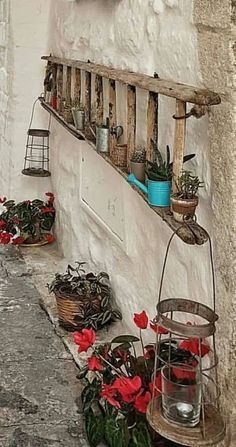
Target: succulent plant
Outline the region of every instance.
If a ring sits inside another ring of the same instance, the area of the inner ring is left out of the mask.
[[[197,192],[199,188],[199,187],[203,187],[204,183],[204,182],[200,181],[198,176],[193,175],[191,171],[184,170],[176,183],[177,191],[177,193],[173,195],[181,199],[191,199],[197,197]]]
[[[132,156],[131,161],[131,162],[140,163],[145,163],[146,161],[146,153],[145,149],[141,149],[143,148],[139,149],[135,150],[135,151]]]
[[[81,302],[80,308],[80,312],[75,316],[74,320],[79,328],[91,327],[96,330],[108,323],[122,318],[120,311],[116,309],[112,309],[112,291],[110,285],[108,273],[102,272],[96,275],[92,272],[86,273],[83,267],[86,263],[84,262],[76,262],[77,267],[68,266],[65,274],[56,273],[55,278],[48,286],[49,292],[54,292],[55,294],[60,296],[71,297]]]

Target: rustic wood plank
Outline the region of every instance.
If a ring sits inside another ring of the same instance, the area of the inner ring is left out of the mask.
[[[79,105],[82,101],[81,100],[81,70],[77,68],[75,70],[75,75],[74,92],[74,100],[75,104]]]
[[[136,141],[136,88],[133,86],[129,85],[127,88],[127,160],[128,168],[129,166],[131,157],[135,149]]]
[[[62,66],[61,64],[57,66],[57,108],[60,112],[61,110],[63,94],[63,64]]]
[[[102,125],[103,123],[103,80],[101,76],[97,75],[96,74],[95,81],[95,97],[96,117],[96,121],[97,125]]]
[[[114,80],[109,80],[109,125],[110,129],[115,128],[117,124],[116,102],[116,85]],[[111,130],[109,138],[109,146],[110,156],[112,156],[113,151],[114,147],[117,143],[117,139],[116,134],[114,134]]]
[[[137,188],[133,185],[130,185],[143,199],[147,204],[155,213],[160,216],[163,221],[174,231],[178,230],[176,234],[181,239],[186,243],[191,245],[198,244],[200,245],[205,243],[208,239],[208,233],[201,227],[197,223],[185,224],[184,225],[175,221],[172,214],[168,208],[150,207],[148,203],[147,197]],[[53,109],[50,105],[46,103],[43,97],[39,97],[42,107],[47,111],[69,132],[75,137],[81,140],[86,140],[93,150],[115,169],[126,181],[127,179],[127,174],[118,167],[113,164],[111,158],[104,153],[98,152],[96,150],[96,145],[85,137],[87,136],[82,132],[78,130],[72,125],[68,123],[60,116],[58,112]]]
[[[72,68],[69,66],[67,66],[66,69],[66,102],[67,104],[71,104],[72,95],[71,94],[71,90],[72,72]]]
[[[86,123],[90,123],[91,115],[91,73],[87,71],[85,73],[85,121]]]
[[[176,183],[177,179],[181,174],[183,167],[183,160],[185,144],[186,123],[186,119],[180,119],[175,121],[175,132],[173,150],[173,179],[172,188],[173,192],[177,192]],[[176,100],[176,114],[175,112],[176,117],[180,116],[184,116],[186,113],[186,103],[178,100]]]
[[[153,145],[152,140],[157,146],[158,144],[158,94],[151,92],[149,92],[148,104],[147,113],[147,141],[146,154],[147,160],[152,161],[153,161],[154,156]]]
[[[188,102],[201,105],[215,105],[220,103],[221,99],[218,94],[207,89],[200,89],[192,86],[158,78],[154,78],[144,74],[135,73],[119,69],[112,68],[92,63],[87,63],[82,61],[60,58],[52,56],[44,56],[41,58],[59,64],[65,64],[88,71],[106,78],[115,80],[128,85],[132,85],[136,87],[178,99],[184,102]]]

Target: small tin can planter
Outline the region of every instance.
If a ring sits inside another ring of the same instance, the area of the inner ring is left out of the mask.
[[[116,166],[122,169],[126,169],[127,167],[127,144],[118,144],[113,147],[110,155],[111,159],[111,160],[114,164]]]
[[[192,220],[193,220],[195,213],[196,208],[198,204],[198,197],[197,197],[190,199],[183,199],[176,197],[172,196],[171,199],[171,207],[173,214],[175,220],[181,223],[185,221]]]
[[[72,113],[75,126],[77,130],[79,130],[83,131],[85,127],[85,114],[84,110],[79,110],[74,107],[70,110],[72,110]]]
[[[109,127],[105,126],[100,126],[102,127],[97,126],[96,129],[96,150],[99,152],[105,153],[109,153]]]

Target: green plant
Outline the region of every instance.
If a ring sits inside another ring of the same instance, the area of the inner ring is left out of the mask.
[[[131,160],[131,162],[138,163],[145,163],[146,161],[146,153],[145,149],[140,148],[142,149],[137,149],[133,154]]]
[[[166,160],[164,160],[162,155],[156,144],[153,143],[153,145],[155,153],[155,158],[153,162],[149,161],[147,161],[147,167],[146,172],[148,179],[155,181],[169,181],[172,179],[173,171],[173,162],[170,162],[170,149],[168,145],[166,147]],[[184,155],[183,162],[185,162],[191,159],[196,155],[194,154],[190,154],[185,156]]]
[[[29,240],[33,240],[37,241],[41,240],[44,234],[50,232],[55,219],[55,209],[53,205],[54,199],[54,195],[50,192],[46,193],[47,199],[48,200],[44,201],[38,199],[32,200],[28,200],[17,203],[13,200],[7,200],[6,198],[0,200],[5,209],[0,216],[0,243],[8,243],[19,244]],[[53,235],[48,235],[51,243],[52,242]]]
[[[49,293],[53,292],[62,296],[70,296],[74,298],[77,296],[79,300],[83,302],[83,306],[81,305],[80,313],[75,317],[75,321],[78,327],[91,327],[96,330],[108,323],[122,318],[120,311],[116,309],[112,309],[111,303],[112,301],[112,291],[110,285],[108,273],[102,272],[96,275],[93,272],[85,273],[83,266],[87,263],[83,262],[76,262],[77,267],[68,266],[65,274],[56,273],[54,280],[48,285]]]
[[[200,181],[198,176],[193,175],[191,171],[184,170],[182,173],[175,184],[176,184],[177,189],[177,193],[174,194],[174,196],[183,199],[191,199],[197,197],[197,195],[198,189],[204,185],[204,182]]]
[[[92,329],[87,329],[73,333],[74,341],[78,346],[78,352],[86,352],[91,348],[91,354],[85,366],[81,368],[77,378],[83,380],[85,385],[81,394],[82,404],[86,422],[86,430],[89,443],[91,447],[97,447],[100,442],[104,442],[107,447],[136,447],[175,446],[171,442],[165,441],[151,429],[146,419],[146,412],[152,396],[158,397],[161,392],[161,368],[165,362],[180,364],[186,364],[194,367],[198,366],[199,350],[199,340],[194,338],[178,341],[163,338],[159,335],[158,362],[158,371],[154,381],[153,377],[155,358],[155,343],[144,346],[142,331],[147,329],[149,323],[152,330],[157,334],[167,335],[168,331],[154,322],[149,322],[148,315],[144,311],[139,314],[134,314],[134,322],[140,330],[140,336],[122,335],[115,337],[111,342],[100,345],[96,344],[96,335]],[[177,367],[172,370],[176,375],[174,379],[179,383],[185,384],[194,379],[192,371],[181,370]],[[200,352],[202,357],[209,353],[209,347],[203,340]]]

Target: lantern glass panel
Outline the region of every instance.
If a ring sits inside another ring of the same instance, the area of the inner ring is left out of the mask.
[[[189,427],[193,427],[199,424],[201,407],[201,385],[199,372],[195,369],[187,365],[177,364],[173,365],[165,365],[162,369],[161,373],[162,387],[162,404],[163,414],[166,419],[172,422]]]

